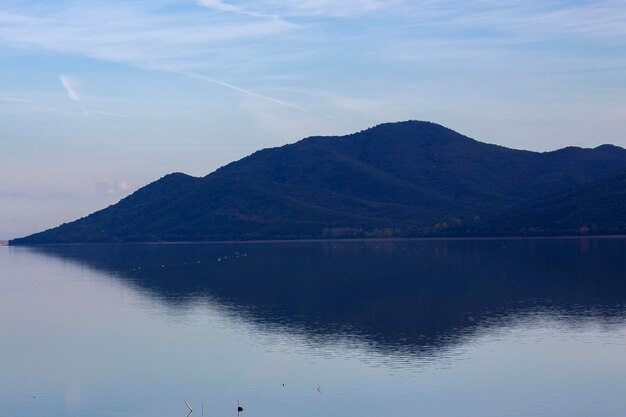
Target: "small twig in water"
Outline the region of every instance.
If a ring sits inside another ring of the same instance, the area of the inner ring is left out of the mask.
[[[184,400],[184,402],[190,411],[191,412],[193,412],[193,409],[192,408],[186,400]]]

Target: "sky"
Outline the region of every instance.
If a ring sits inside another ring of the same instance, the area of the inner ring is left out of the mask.
[[[594,147],[604,143],[626,146],[626,1],[545,0],[541,1],[492,0],[262,0],[254,1],[204,0],[96,1],[90,0],[0,1],[0,239],[18,237],[79,218],[114,203],[144,185],[172,171],[201,176],[259,149],[283,145],[311,135],[342,135],[385,122],[413,119],[437,122],[475,139],[514,148],[547,151],[567,146]]]

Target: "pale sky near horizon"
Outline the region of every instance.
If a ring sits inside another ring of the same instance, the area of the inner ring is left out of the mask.
[[[434,121],[476,139],[515,148],[543,151],[569,146],[595,147],[606,142],[626,147],[626,1],[547,0],[539,2],[508,0],[343,0],[269,0],[247,1],[206,0],[84,1],[0,1],[0,239],[18,237],[76,219],[115,202],[144,185],[174,170],[200,176],[259,149],[290,143],[307,136],[351,133],[382,122],[412,119]]]

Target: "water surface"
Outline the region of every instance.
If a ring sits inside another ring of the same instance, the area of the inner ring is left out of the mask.
[[[238,397],[246,408],[241,416],[381,416],[398,415],[455,416],[624,416],[626,405],[626,239],[575,239],[567,240],[481,240],[160,245],[0,247],[0,416],[186,416],[185,399],[195,408],[194,416],[204,415],[235,416]]]

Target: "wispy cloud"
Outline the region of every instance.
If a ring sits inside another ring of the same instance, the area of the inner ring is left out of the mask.
[[[108,195],[112,195],[121,194],[125,193],[129,191],[131,187],[128,181],[124,179],[117,180],[106,177],[97,181],[95,185],[96,189],[99,194]]]
[[[247,3],[248,9],[222,0],[199,0],[198,4],[218,11],[243,14],[254,17],[266,18],[283,19],[291,17],[341,17],[356,16],[385,8],[392,8],[397,1],[389,0],[385,1],[377,0],[344,0],[340,1],[332,0],[301,0],[297,1],[285,0],[259,0]]]
[[[81,99],[78,94],[75,87],[74,82],[71,78],[65,75],[62,74],[58,76],[58,77],[62,85],[66,91],[68,98],[74,101],[80,102],[82,100]]]
[[[78,55],[110,62],[119,62],[146,69],[181,73],[188,71],[215,69],[217,62],[231,61],[233,66],[243,57],[223,58],[237,55],[240,41],[260,39],[297,29],[297,25],[272,15],[246,9],[218,0],[202,0],[197,8],[171,6],[170,13],[162,13],[158,4],[113,2],[104,6],[92,2],[74,3],[69,7],[49,6],[43,7],[34,3],[25,2],[18,12],[0,11],[0,42],[15,47],[34,47],[49,51]],[[232,84],[205,77],[205,81],[210,81],[239,92],[302,110],[302,107],[250,91]],[[74,79],[61,73],[58,77],[70,100],[82,101]],[[208,9],[224,11],[226,16],[219,16]]]
[[[528,89],[538,96],[546,101],[551,103],[559,107],[564,108],[563,104],[560,103],[534,88],[530,87],[528,87]]]
[[[278,16],[265,14],[246,9],[236,5],[230,4],[220,0],[199,0],[198,3],[200,5],[212,9],[223,12],[241,14],[249,16],[258,18],[269,19],[282,20],[282,18]]]
[[[567,43],[572,36],[603,40],[609,38],[624,43],[626,33],[624,0],[608,0],[569,2],[552,0],[536,3],[519,0],[420,0],[340,0],[259,0],[244,2],[229,0],[196,0],[183,6],[168,0],[158,2],[130,2],[112,1],[106,5],[96,2],[60,2],[44,6],[36,2],[16,2],[0,8],[0,43],[14,47],[27,47],[127,64],[136,67],[182,73],[209,73],[211,77],[197,76],[191,77],[219,84],[234,91],[302,110],[302,106],[276,98],[276,93],[264,95],[253,92],[259,88],[253,80],[261,74],[253,65],[261,66],[267,73],[310,74],[321,79],[328,76],[320,63],[328,62],[341,67],[335,73],[339,75],[355,64],[347,57],[363,58],[359,72],[372,74],[375,70],[368,70],[366,59],[375,64],[389,57],[405,57],[407,66],[429,54],[465,62],[475,61],[475,51],[491,57],[494,50],[517,53],[533,42],[558,39]],[[279,65],[283,58],[303,50],[302,40],[313,53],[308,57],[293,58],[299,64],[309,61],[314,65]],[[81,99],[71,79],[59,77],[71,100],[77,101]],[[336,21],[343,18],[367,24],[351,26]],[[238,80],[232,84],[222,79]],[[519,48],[511,52],[511,44]],[[345,39],[357,39],[347,44]]]
[[[25,103],[34,103],[30,100],[20,98],[12,97],[0,97],[0,101],[12,102]]]
[[[211,61],[215,49],[230,46],[239,41],[259,38],[283,33],[298,28],[296,24],[277,19],[240,18],[211,14],[205,6],[194,9],[172,5],[167,13],[162,12],[162,6],[155,2],[113,2],[101,5],[90,1],[70,4],[62,2],[44,6],[33,3],[24,3],[19,12],[0,12],[6,21],[0,27],[0,42],[16,47],[35,47],[50,51],[80,55],[108,61],[121,62],[148,69],[181,68],[188,62]]]
[[[216,84],[233,90],[246,95],[276,103],[285,106],[293,108],[301,111],[308,112],[308,110],[298,105],[275,98],[270,96],[262,95],[236,85],[222,81],[213,78],[202,76],[197,74],[189,73],[184,73],[184,75],[190,78],[201,80]]]
[[[302,0],[298,1],[284,0],[268,0],[261,3],[266,7],[271,8],[282,14],[290,16],[307,16],[312,17],[316,16],[339,17],[343,17],[356,16],[384,9],[393,9],[405,1],[389,0],[344,0],[340,1],[332,0]]]
[[[626,8],[623,0],[572,1],[550,0],[539,2],[530,2],[522,0],[470,0],[466,1],[450,0],[416,2],[406,7],[409,14],[415,17],[414,24],[444,29],[444,25],[451,30],[443,33],[454,36],[459,29],[481,30],[474,33],[463,32],[464,37],[491,39],[513,36],[529,40],[541,39],[547,36],[579,36],[589,38],[616,38],[626,34],[626,25],[622,24],[626,16]],[[435,35],[442,36],[442,31],[436,31]]]
[[[607,0],[571,2],[552,0],[537,3],[520,0],[443,0],[439,1],[379,0],[258,0],[244,3],[221,0],[197,0],[198,7],[176,7],[168,2],[111,2],[105,5],[92,2],[55,3],[44,7],[35,3],[17,3],[16,10],[0,10],[0,42],[13,46],[33,46],[47,50],[80,55],[109,61],[122,62],[150,69],[176,68],[192,72],[203,61],[206,67],[215,66],[216,48],[234,48],[242,41],[257,41],[267,38],[277,38],[293,30],[307,30],[308,36],[332,42],[324,32],[328,27],[327,17],[343,18],[367,15],[368,25],[394,15],[396,26],[385,25],[386,36],[395,38],[393,43],[415,39],[475,39],[489,44],[498,39],[515,36],[525,40],[552,36],[566,37],[573,35],[591,38],[613,37],[617,39],[626,35],[626,8],[623,0]],[[272,54],[271,47],[264,52]],[[304,24],[300,17],[308,18]]]
[[[240,13],[245,11],[241,8],[224,2],[219,0],[199,0],[198,3],[199,4],[206,7],[215,9],[220,11],[229,12]]]
[[[62,85],[66,91],[68,98],[72,100],[72,101],[81,102],[83,101],[79,95],[76,89],[76,81],[75,79],[61,73],[58,77]],[[93,116],[101,116],[119,118],[126,118],[129,116],[121,114],[102,110],[94,109],[84,107],[81,109],[82,113],[85,118],[89,118]]]

